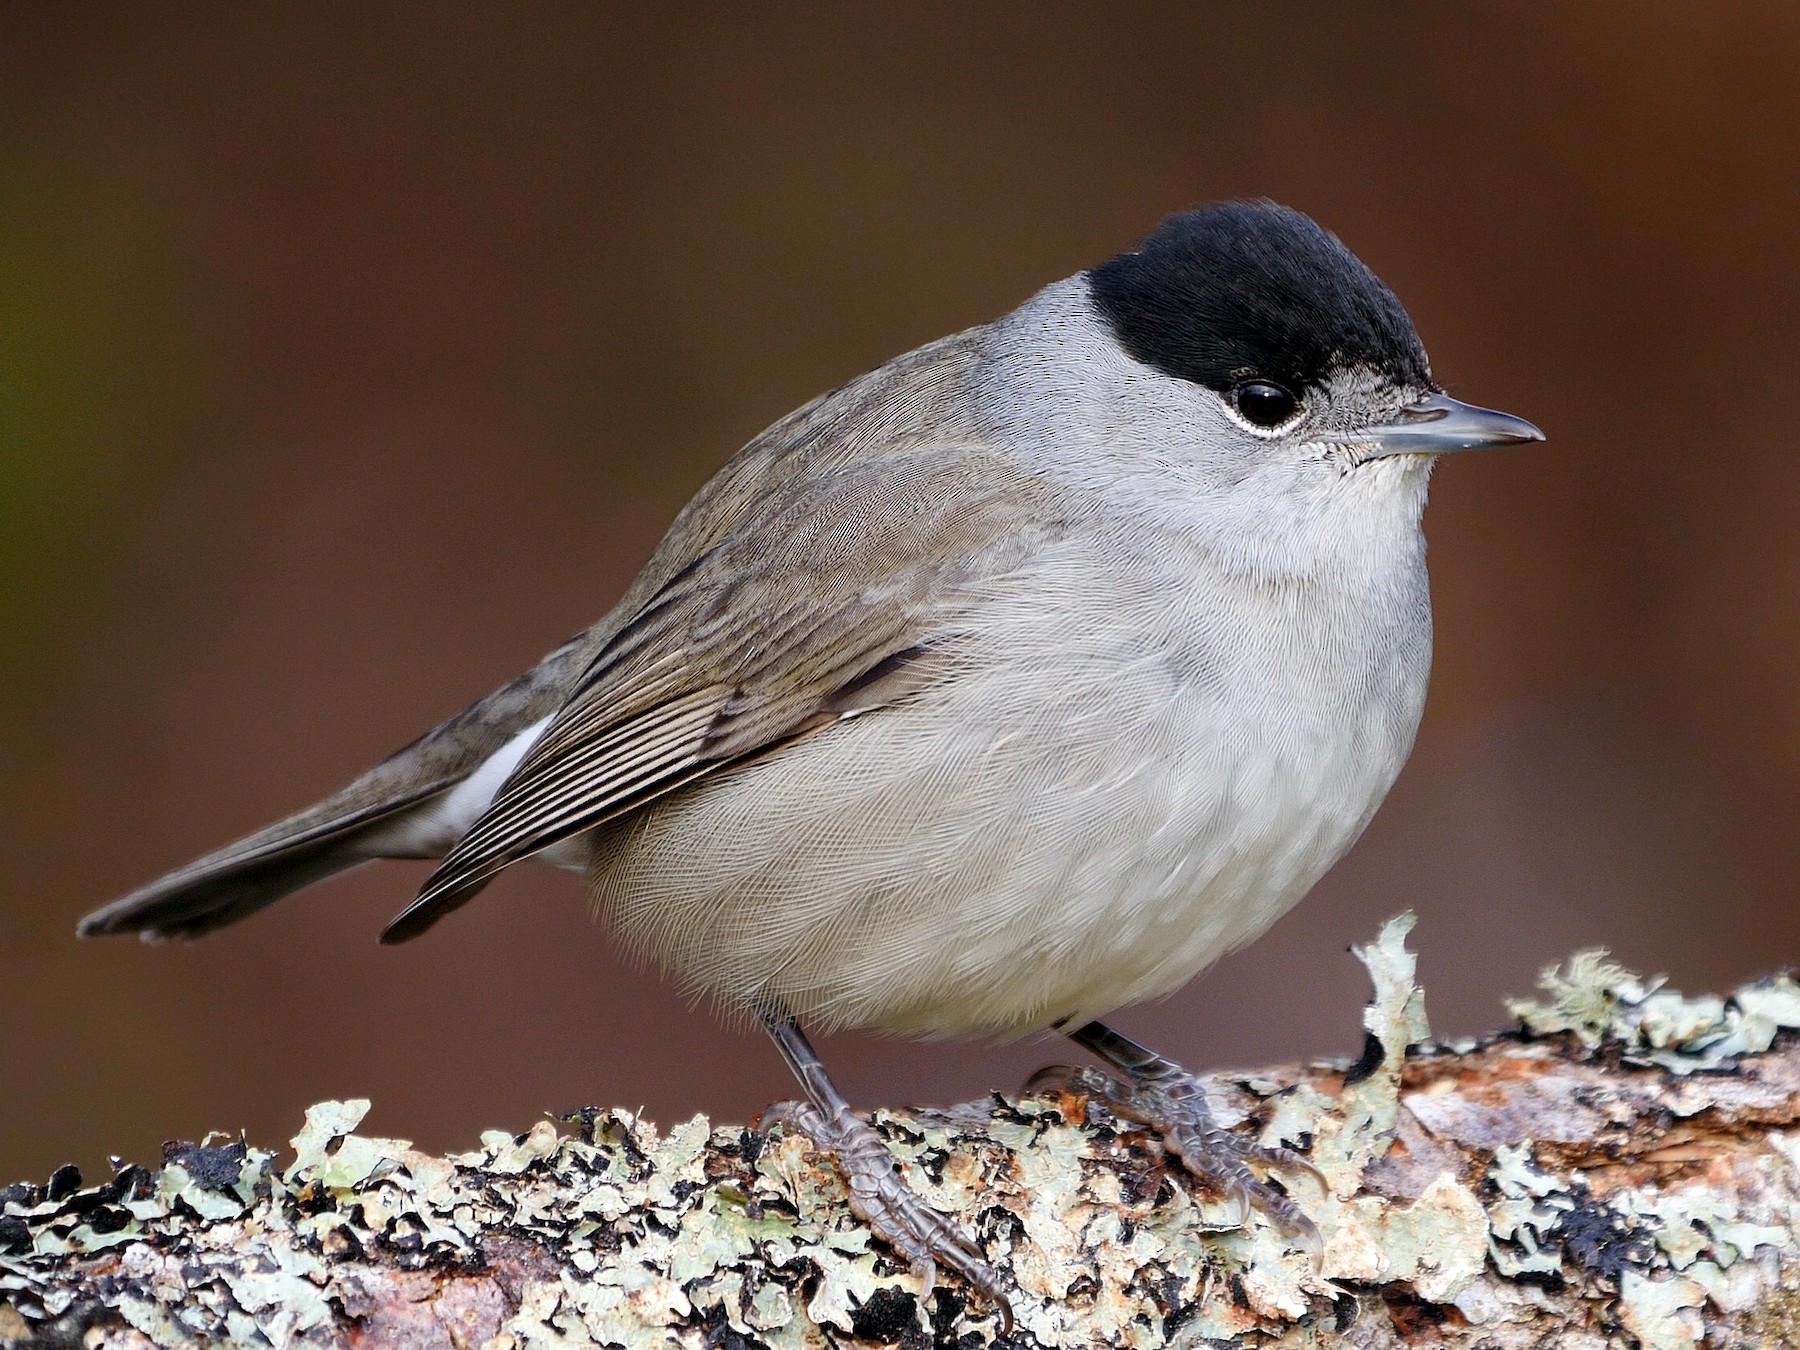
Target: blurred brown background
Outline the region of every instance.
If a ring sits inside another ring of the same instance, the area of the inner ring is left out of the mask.
[[[195,8],[14,4],[0,15],[0,1056],[0,1181],[226,1127],[277,1144],[316,1098],[372,1095],[371,1128],[442,1148],[585,1101],[741,1118],[793,1089],[762,1040],[725,1034],[610,956],[572,877],[524,868],[416,946],[379,949],[374,935],[422,878],[422,865],[372,867],[185,949],[73,941],[74,920],[94,904],[325,791],[526,664],[609,606],[680,504],[745,437],[812,394],[917,343],[1005,311],[1040,285],[1120,250],[1171,209],[1231,194],[1270,194],[1334,227],[1403,296],[1452,390],[1538,420],[1549,445],[1442,465],[1428,518],[1439,621],[1437,679],[1413,764],[1356,852],[1265,940],[1168,1002],[1120,1021],[1198,1066],[1354,1051],[1364,981],[1343,948],[1411,905],[1434,1024],[1445,1033],[1486,1028],[1543,963],[1595,942],[1688,988],[1719,987],[1797,956],[1800,505],[1800,10],[1791,5],[1332,6],[825,7],[756,14],[575,5]],[[854,1100],[959,1100],[1065,1055],[1056,1045],[918,1047],[838,1036],[825,1052]]]

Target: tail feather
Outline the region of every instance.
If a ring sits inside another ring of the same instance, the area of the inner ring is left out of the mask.
[[[138,932],[148,940],[197,937],[238,920],[314,882],[375,858],[440,857],[480,809],[567,693],[599,628],[563,644],[528,672],[461,711],[378,764],[331,797],[169,873],[85,917],[77,927],[81,936]]]
[[[400,813],[442,790],[434,783],[424,791],[353,811],[329,811],[329,802],[278,823],[163,876],[81,919],[77,931],[81,937],[137,932],[147,940],[198,937],[233,922],[319,880],[378,856],[364,845],[366,837]]]
[[[152,941],[174,938],[196,938],[238,920],[295,891],[367,859],[344,857],[339,849],[329,844],[302,845],[275,855],[227,865],[205,876],[162,879],[126,896],[83,918],[76,931],[82,937],[135,932]]]

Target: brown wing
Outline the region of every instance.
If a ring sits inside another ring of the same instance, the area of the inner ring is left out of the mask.
[[[485,811],[382,936],[389,943],[411,938],[466,901],[505,867],[725,766],[765,752],[850,714],[890,704],[939,677],[949,666],[974,586],[1014,566],[1056,524],[1035,479],[980,446],[939,445],[813,470],[746,513],[705,553],[670,577],[598,651],[573,693]]]

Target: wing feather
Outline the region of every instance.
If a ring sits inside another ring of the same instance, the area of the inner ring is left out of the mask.
[[[1038,492],[1035,480],[980,446],[939,444],[803,474],[668,578],[599,649],[548,727],[408,908],[382,934],[389,943],[412,937],[467,900],[510,864],[639,807],[728,764],[765,753],[844,717],[901,701],[946,673],[977,582],[1007,572],[1055,526],[1054,511],[1020,509]]]

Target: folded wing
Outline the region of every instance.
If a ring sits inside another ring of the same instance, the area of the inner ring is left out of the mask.
[[[1035,479],[978,445],[934,445],[808,471],[737,520],[705,553],[673,574],[602,647],[544,733],[410,905],[382,934],[387,943],[410,939],[468,900],[505,867],[735,763],[770,751],[844,717],[885,707],[954,672],[958,639],[982,586],[1009,570],[1059,526]]]

